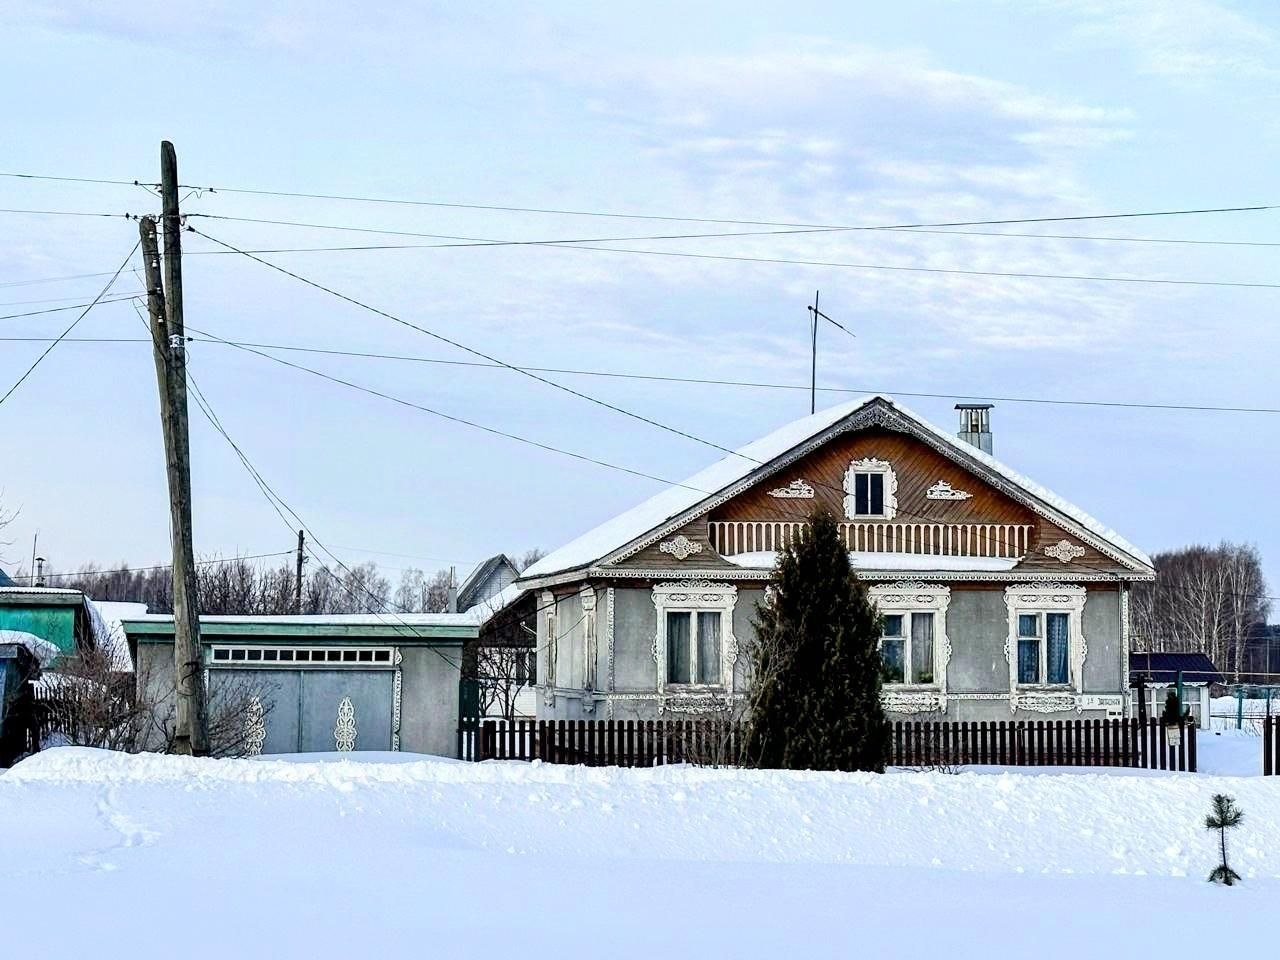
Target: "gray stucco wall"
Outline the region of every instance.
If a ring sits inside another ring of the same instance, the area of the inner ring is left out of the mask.
[[[597,584],[597,682],[593,694],[581,690],[584,626],[569,628],[583,616],[577,593],[563,597],[558,604],[560,632],[556,689],[553,703],[545,699],[546,689],[539,690],[537,716],[550,719],[604,719],[607,696],[613,693],[612,708],[615,719],[651,719],[657,716],[657,668],[652,653],[658,623],[650,584],[614,587],[614,686],[609,690],[605,586]],[[1104,716],[1104,710],[1056,713],[1010,712],[1009,665],[1005,651],[1009,627],[1003,585],[987,590],[953,584],[945,623],[952,651],[947,673],[948,699],[946,713],[912,717],[954,720],[1060,719]],[[1127,682],[1120,616],[1120,594],[1114,589],[1089,589],[1081,623],[1088,649],[1083,672],[1083,694],[1110,695],[1126,694]],[[744,692],[747,679],[747,647],[754,637],[755,605],[763,596],[762,588],[740,586],[732,622],[740,653],[735,669],[735,691]],[[545,645],[544,625],[540,623],[539,646]]]
[[[447,646],[436,648],[402,645],[400,751],[456,757],[460,691],[459,678],[460,647]],[[274,704],[273,710],[298,712],[297,698],[300,686],[282,679],[309,670],[315,674],[331,675],[336,689],[343,687],[343,669],[355,669],[357,673],[378,674],[367,694],[378,700],[369,718],[370,730],[382,728],[388,720],[382,714],[391,712],[392,669],[360,671],[357,667],[322,670],[318,668],[255,668],[276,700],[292,698],[294,702]],[[139,643],[137,660],[139,692],[153,702],[164,702],[164,710],[172,700],[173,682],[173,646],[168,643]],[[210,667],[211,697],[216,698],[219,678],[226,668]],[[353,681],[351,685],[353,697],[368,684],[358,684]],[[147,745],[153,749],[162,748],[164,744],[157,739]],[[362,714],[359,710],[355,721],[360,730]],[[237,677],[248,671],[234,670]]]
[[[460,672],[456,665],[461,659],[461,648],[434,648],[402,646],[401,751],[452,757],[458,756],[457,732],[459,712]]]

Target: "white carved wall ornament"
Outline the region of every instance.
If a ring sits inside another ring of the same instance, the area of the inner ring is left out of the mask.
[[[1043,548],[1044,554],[1065,564],[1085,555],[1087,551],[1082,547],[1063,538],[1055,544]]]
[[[1009,666],[1009,701],[1011,714],[1021,710],[1044,713],[1083,709],[1083,673],[1089,645],[1083,631],[1083,613],[1087,599],[1087,589],[1081,585],[1058,583],[1021,583],[1005,588],[1005,599],[1008,616],[1004,653]],[[1055,687],[1047,689],[1019,685],[1017,673],[1017,646],[1018,614],[1042,614],[1050,612],[1064,612],[1069,614],[1069,635],[1071,678],[1069,688]]]
[[[339,703],[334,734],[336,750],[340,752],[349,752],[354,750],[357,736],[356,720],[353,702],[349,696],[344,696]]]
[[[397,752],[401,749],[400,737],[402,710],[402,694],[403,682],[402,671],[403,655],[397,646],[394,655],[393,693],[392,730],[391,750]]]
[[[853,460],[846,471],[843,484],[846,495],[844,499],[844,510],[847,518],[855,520],[861,518],[856,512],[855,478],[858,473],[874,472],[884,474],[883,504],[884,510],[883,514],[875,515],[877,519],[891,519],[896,515],[898,482],[891,464],[887,461],[874,458]]]
[[[966,500],[972,498],[973,494],[966,491],[953,488],[948,481],[940,479],[926,491],[926,499],[933,500],[956,501]]]
[[[795,479],[785,486],[776,488],[768,492],[770,497],[781,499],[813,499],[815,495],[814,487],[803,479]]]
[[[900,581],[890,584],[874,584],[869,587],[869,595],[880,612],[924,613],[934,612],[934,671],[935,683],[928,685],[887,685],[881,695],[886,709],[899,713],[945,712],[947,700],[947,672],[952,651],[947,630],[947,613],[951,596],[950,588],[942,584],[913,581]]]
[[[888,689],[882,692],[881,699],[883,708],[889,712],[905,714],[912,714],[938,712],[943,712],[945,708],[943,699],[937,693],[921,692],[907,692]]]
[[[615,588],[611,586],[606,589],[606,621],[605,625],[607,656],[607,689],[610,694],[614,691],[616,674],[615,669]],[[613,701],[611,697],[607,702],[607,719],[614,720],[614,715]]]
[[[721,696],[710,695],[686,695],[664,696],[658,700],[657,711],[659,717],[669,713],[694,715],[730,713],[737,698],[731,695]]]
[[[264,706],[259,696],[255,695],[250,698],[245,717],[245,755],[250,756],[260,756],[266,739],[265,716]]]
[[[701,553],[703,549],[703,543],[691,540],[682,533],[669,541],[665,541],[660,544],[660,551],[671,555],[677,560],[682,561],[693,555]]]

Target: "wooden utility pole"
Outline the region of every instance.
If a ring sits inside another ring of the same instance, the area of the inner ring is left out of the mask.
[[[295,613],[302,614],[302,596],[303,568],[305,560],[305,533],[303,529],[299,529],[296,556],[296,569],[294,589],[295,594],[294,601]]]
[[[165,448],[170,511],[174,608],[174,651],[176,708],[175,753],[206,757],[209,752],[207,705],[200,640],[193,544],[181,262],[181,232],[176,155],[172,144],[166,141],[161,144],[162,213],[165,278],[161,282],[161,262],[156,239],[156,223],[152,217],[141,217],[140,225]]]

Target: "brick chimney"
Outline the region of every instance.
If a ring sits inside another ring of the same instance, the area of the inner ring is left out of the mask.
[[[960,412],[960,428],[957,437],[988,454],[992,454],[992,436],[990,424],[990,411],[994,405],[987,403],[957,403],[954,408]]]

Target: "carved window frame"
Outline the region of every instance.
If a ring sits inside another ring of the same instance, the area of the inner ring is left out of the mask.
[[[888,461],[875,458],[867,458],[851,461],[845,473],[843,487],[846,495],[843,502],[844,510],[847,519],[856,521],[891,520],[896,516],[898,480],[892,464]],[[883,512],[878,514],[858,514],[856,510],[856,476],[863,473],[872,474],[881,474],[883,478]]]
[[[732,584],[703,581],[662,582],[653,587],[652,598],[656,613],[655,637],[651,653],[657,667],[656,692],[660,695],[721,693],[731,696],[735,688],[734,670],[738,656],[738,645],[733,630],[733,616],[737,600],[737,587]],[[712,685],[695,683],[677,684],[667,682],[667,614],[680,612],[697,613],[718,611],[721,615],[720,657],[720,683]]]
[[[1082,709],[1084,667],[1088,652],[1087,640],[1083,631],[1083,617],[1089,591],[1082,585],[1055,583],[1026,583],[1011,585],[1004,590],[1008,621],[1004,652],[1008,663],[1010,708],[1012,713],[1020,709],[1041,712]],[[1046,613],[1064,613],[1068,615],[1068,657],[1071,675],[1068,684],[1023,684],[1018,681],[1018,619],[1020,615],[1038,615],[1044,625]]]
[[[947,614],[951,597],[951,589],[943,584],[901,581],[895,583],[871,585],[867,591],[880,614],[901,614],[909,623],[911,613],[932,613],[934,617],[934,684],[885,684],[882,689],[882,701],[887,710],[908,713],[945,710],[947,698],[947,675],[952,649],[947,630]],[[908,646],[903,655],[910,654]]]

